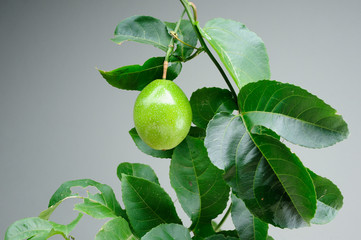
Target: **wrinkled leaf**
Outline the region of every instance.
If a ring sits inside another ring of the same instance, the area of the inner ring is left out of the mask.
[[[122,177],[122,174],[146,179],[146,180],[159,184],[158,178],[157,177],[153,169],[149,166],[144,164],[136,163],[131,163],[126,162],[119,164],[117,170],[117,175],[120,181],[121,181]]]
[[[232,194],[232,208],[231,212],[232,220],[235,226],[239,236],[239,239],[244,240],[266,240],[267,236],[268,228],[268,224],[262,221],[253,215],[247,208],[243,201]]]
[[[32,217],[30,218],[26,218],[19,220],[15,222],[11,225],[8,228],[5,234],[5,240],[22,240],[37,236],[44,237],[50,236],[49,235],[53,228],[52,224],[46,220],[36,217]],[[47,238],[42,238],[45,239]]]
[[[177,32],[177,37],[184,42],[190,45],[191,46],[196,47],[198,39],[196,34],[190,21],[188,20],[182,20],[178,31]],[[192,53],[195,49],[184,44],[177,40],[175,40],[176,44],[176,49],[173,54],[173,56],[180,57],[182,61],[186,60]],[[165,23],[169,30],[169,32],[174,30],[176,26],[176,23],[165,22]]]
[[[266,135],[250,134],[244,125],[241,116],[236,116],[226,113],[219,113],[212,119],[208,125],[205,141],[209,156],[213,164],[226,171],[225,179],[230,186],[235,194],[244,201],[248,209],[257,217],[266,222],[282,228],[295,228],[308,225],[315,214],[316,206],[316,195],[312,180],[306,169],[296,155],[292,153],[287,147],[278,140],[273,137]]]
[[[157,184],[144,179],[131,176],[123,175],[122,178],[122,196],[128,217],[133,228],[138,236],[142,236],[148,232],[151,229],[161,224],[168,223],[182,223],[178,216],[172,201],[168,194]]]
[[[229,90],[217,88],[203,88],[199,89],[193,93],[190,99],[191,108],[192,108],[193,123],[199,127],[206,129],[208,123],[213,117],[216,113],[221,112],[227,112],[231,113],[238,108],[235,101],[233,98],[232,94]]]
[[[140,239],[143,240],[153,240],[157,239],[162,240],[191,240],[191,237],[189,232],[188,229],[181,225],[175,224],[162,224],[152,229],[145,235]]]
[[[140,137],[137,132],[135,128],[132,128],[129,132],[132,138],[139,150],[148,155],[159,158],[171,158],[173,153],[173,149],[167,150],[156,150],[148,146]]]
[[[166,25],[160,20],[150,16],[132,16],[120,22],[117,26],[114,33],[114,38],[111,40],[119,45],[125,41],[134,41],[139,43],[148,44],[152,45],[164,51],[167,51],[168,47],[171,37],[168,33]]]
[[[199,28],[203,36],[210,44],[217,53],[220,59],[234,80],[239,89],[248,83],[266,79],[270,79],[269,59],[263,41],[253,32],[248,29],[241,23],[231,20],[218,18],[208,21],[203,29]]]
[[[164,57],[155,57],[147,60],[142,66],[138,65],[134,65],[124,66],[120,68],[111,71],[107,71],[99,70],[100,73],[107,82],[114,87],[121,89],[128,90],[137,90],[141,91],[145,86],[154,80],[162,78],[163,73],[163,69]],[[167,80],[174,80],[180,73],[183,65],[179,62],[169,62],[167,73]]]
[[[310,170],[308,168],[308,171],[314,183],[316,191],[317,197],[317,208],[315,216],[311,221],[311,223],[316,224],[324,224],[328,223],[335,218],[338,211],[342,208],[343,202],[343,197],[340,191],[337,186],[328,179],[323,177],[319,176]]]
[[[112,219],[104,224],[96,235],[95,240],[136,240],[139,239],[135,237],[132,232],[129,226],[127,221],[121,217],[117,217],[117,218]]]
[[[196,229],[200,228],[205,224],[210,224],[212,219],[216,218],[226,207],[229,195],[229,188],[223,179],[223,172],[212,165],[207,155],[207,153],[202,140],[190,137],[187,137],[184,141],[175,148],[170,167],[170,178],[171,184],[177,195],[179,202],[186,213],[192,220],[192,229]]]
[[[98,189],[100,193],[92,194],[89,191],[87,197],[80,197],[84,199],[84,202],[75,205],[74,209],[89,215],[96,218],[103,218],[121,216],[126,218],[125,211],[120,207],[119,203],[116,199],[115,195],[112,189],[108,185],[99,183],[90,179],[82,179],[76,180],[68,181],[62,184],[52,196],[49,202],[49,207],[55,206],[59,202],[70,196],[79,196],[79,193],[73,193],[71,189],[73,187],[82,187],[84,188],[92,186]]]
[[[290,142],[303,146],[313,148],[320,148],[329,146],[345,139],[348,135],[348,130],[347,125],[340,115],[337,114],[335,110],[320,99],[297,86],[273,81],[260,81],[256,83],[251,83],[242,88],[238,97],[238,104],[248,129],[252,129],[252,127],[259,125],[269,128]]]

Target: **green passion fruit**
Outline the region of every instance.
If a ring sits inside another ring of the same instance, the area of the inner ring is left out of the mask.
[[[134,106],[133,117],[136,130],[141,139],[150,147],[157,150],[165,150],[175,148],[187,135],[191,126],[192,116],[192,111],[188,99],[182,90],[173,82],[169,80],[154,80],[143,89],[137,98]]]

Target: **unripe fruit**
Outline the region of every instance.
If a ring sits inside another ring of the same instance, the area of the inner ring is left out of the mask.
[[[164,150],[176,147],[187,135],[191,126],[192,116],[192,111],[188,99],[181,89],[173,82],[168,80],[154,80],[143,89],[136,100],[133,113],[133,117],[136,130],[142,140],[150,147],[157,150]]]

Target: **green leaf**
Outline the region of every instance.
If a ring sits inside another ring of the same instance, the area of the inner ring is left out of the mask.
[[[135,237],[132,232],[129,226],[127,221],[121,217],[117,217],[117,218],[112,219],[104,224],[96,235],[95,240],[136,240],[139,239]]]
[[[177,215],[175,208],[171,199],[167,193],[157,184],[141,178],[124,175],[122,177],[122,196],[128,217],[133,228],[138,236],[142,236],[150,230],[160,224],[169,223],[181,223],[181,221]]]
[[[120,181],[122,180],[122,174],[142,178],[155,183],[159,184],[158,178],[157,177],[153,169],[149,166],[144,164],[136,163],[131,163],[125,162],[120,164],[119,163],[117,170],[117,175]]]
[[[225,179],[230,186],[235,194],[244,201],[248,209],[257,217],[263,221],[284,228],[295,228],[308,225],[315,214],[316,206],[316,195],[312,180],[306,169],[296,155],[292,153],[287,147],[278,140],[273,137],[266,135],[250,134],[244,125],[241,116],[237,116],[227,113],[219,113],[212,119],[208,125],[205,141],[209,156],[213,164],[226,171]]]
[[[267,236],[267,240],[274,240],[274,238],[270,236]]]
[[[343,202],[343,197],[340,191],[337,186],[328,179],[323,177],[319,176],[310,170],[308,168],[308,171],[314,183],[317,195],[317,208],[315,216],[311,221],[311,223],[316,224],[324,224],[328,223],[335,218],[338,212],[342,208]]]
[[[206,238],[205,240],[239,240],[239,238],[230,236],[225,236],[222,234],[217,234]]]
[[[132,128],[129,132],[129,133],[139,150],[148,155],[159,158],[171,158],[173,153],[173,149],[165,150],[156,150],[148,146],[140,137],[137,132],[135,128]]]
[[[164,57],[155,57],[147,60],[142,66],[138,65],[134,65],[124,66],[115,70],[109,71],[98,70],[105,80],[112,86],[120,89],[129,90],[137,90],[141,91],[145,86],[154,80],[162,78],[163,73],[163,69]],[[174,80],[180,73],[183,65],[179,62],[170,61],[168,66],[167,75],[167,80]]]
[[[19,220],[15,222],[11,225],[8,228],[5,234],[5,240],[22,240],[37,236],[47,237],[50,233],[51,232],[53,227],[51,223],[50,223],[46,220],[36,217],[30,217],[32,218],[27,218]],[[42,238],[45,239],[47,238]]]
[[[337,114],[335,110],[320,99],[299,87],[289,84],[266,80],[255,83],[251,83],[242,88],[238,97],[238,104],[248,129],[252,129],[255,126],[260,125],[269,128],[290,142],[303,146],[313,148],[320,148],[329,146],[345,139],[348,135],[348,130],[347,125],[340,115]]]
[[[190,227],[196,229],[201,227],[205,223],[210,224],[212,219],[216,218],[226,207],[229,195],[229,188],[223,179],[223,171],[220,170],[213,166],[208,157],[206,149],[202,140],[196,138],[188,137],[175,148],[170,167],[170,178],[171,184],[175,191],[179,201],[186,214],[191,218],[193,227]]]
[[[255,82],[259,80],[270,79],[269,59],[263,41],[253,32],[248,29],[241,23],[231,20],[219,18],[208,21],[203,29],[199,28],[203,36],[210,44],[219,56],[222,62],[234,80],[236,84],[240,89],[249,82]]]
[[[205,140],[204,139],[206,135],[206,133],[205,129],[197,127],[191,126],[190,130],[188,134],[189,136],[201,139],[201,140]]]
[[[179,30],[177,31],[177,35],[179,39],[188,44],[191,46],[196,47],[198,39],[196,34],[190,21],[188,20],[182,20],[180,24]],[[195,49],[184,44],[177,40],[175,40],[176,44],[176,49],[173,54],[173,56],[180,57],[183,61],[187,59],[192,53]],[[176,23],[165,22],[165,23],[169,30],[169,32],[174,30],[176,26]]]
[[[162,224],[152,229],[145,235],[140,239],[143,240],[153,240],[157,239],[162,240],[191,240],[191,237],[189,232],[188,229],[181,225],[175,224]]]
[[[108,185],[99,183],[90,179],[82,179],[76,180],[68,181],[62,184],[52,196],[49,202],[49,208],[56,205],[58,202],[62,201],[66,198],[72,196],[77,196],[84,199],[84,202],[75,205],[74,209],[89,215],[96,218],[101,218],[114,217],[121,216],[126,218],[125,211],[120,207],[119,203],[116,199],[113,190]],[[72,187],[81,187],[85,188],[90,186],[94,187],[98,189],[100,193],[92,194],[88,192],[88,197],[80,197],[78,193],[73,193],[71,190]]]
[[[117,26],[114,33],[114,38],[110,40],[118,44],[124,43],[122,42],[127,41],[134,41],[140,43],[149,44],[154,46],[164,51],[167,51],[168,47],[171,37],[168,33],[166,25],[160,20],[150,16],[132,16],[120,22]]]
[[[217,88],[203,88],[199,89],[193,93],[190,99],[191,108],[192,108],[193,123],[199,127],[206,129],[208,123],[213,117],[216,113],[221,112],[227,112],[231,113],[238,108],[237,107],[235,100],[232,95],[232,94],[229,90]]]
[[[247,208],[243,201],[232,194],[232,209],[231,214],[233,222],[237,230],[239,237],[239,239],[244,240],[266,240],[267,236],[268,228],[268,224],[262,221],[253,215]]]
[[[54,231],[63,233],[66,236],[70,234],[70,233],[75,227],[81,219],[83,215],[84,214],[79,213],[76,219],[75,219],[70,223],[66,225],[59,224],[51,221],[48,221],[52,224],[53,228]]]

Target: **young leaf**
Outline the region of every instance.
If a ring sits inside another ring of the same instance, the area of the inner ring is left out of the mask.
[[[27,218],[19,220],[15,222],[11,225],[8,228],[5,234],[5,240],[22,240],[30,238],[37,236],[40,236],[44,238],[41,238],[46,240],[53,228],[52,224],[46,220],[36,217],[30,217],[32,218]]]
[[[53,228],[54,231],[63,233],[66,236],[70,234],[70,233],[75,227],[81,219],[83,215],[84,214],[79,213],[76,219],[75,219],[70,223],[66,225],[59,224],[51,221],[48,221],[52,224]]]
[[[191,240],[191,237],[189,232],[188,229],[181,225],[177,224],[162,224],[152,229],[145,235],[140,239],[143,240],[153,240],[157,239],[166,240]]]
[[[314,183],[317,195],[317,208],[315,216],[311,221],[311,223],[316,224],[324,224],[328,223],[335,218],[336,215],[341,208],[343,204],[343,197],[340,191],[336,185],[332,183],[329,179],[319,176],[310,170],[308,168],[308,171]]]
[[[248,132],[242,121],[241,116],[236,116],[226,113],[219,113],[208,124],[205,142],[210,158],[213,164],[226,171],[225,179],[232,188],[233,192],[244,201],[249,210],[257,217],[266,222],[282,228],[295,228],[308,225],[315,214],[316,206],[316,195],[312,180],[306,169],[296,155],[292,153],[285,145],[275,138],[267,135],[252,134]]]
[[[186,45],[181,42],[176,40],[176,49],[173,54],[173,56],[180,57],[182,61],[186,60],[192,53],[197,44],[198,39],[196,34],[190,21],[188,20],[182,20],[180,24],[179,30],[176,32],[178,38],[189,45],[191,46]],[[165,23],[169,30],[169,32],[174,30],[176,26],[176,23],[165,22]]]
[[[229,90],[217,88],[203,88],[199,89],[193,93],[190,99],[191,108],[192,108],[193,123],[199,127],[206,129],[208,123],[213,117],[216,113],[221,112],[227,112],[231,113],[238,108],[235,101],[233,98],[232,94]]]
[[[127,221],[121,217],[117,217],[117,218],[112,219],[104,224],[96,235],[95,240],[137,240],[138,238],[134,236],[129,226]]]
[[[163,67],[164,57],[155,57],[147,60],[142,66],[138,65],[132,65],[126,66],[110,71],[98,70],[103,77],[108,83],[114,87],[121,89],[128,90],[137,90],[141,91],[145,86],[154,80],[162,78],[163,72]],[[170,61],[167,72],[167,80],[174,80],[180,73],[183,65],[179,62],[174,62]]]
[[[239,239],[244,240],[266,240],[267,236],[268,228],[268,224],[262,221],[253,215],[247,208],[243,201],[232,194],[231,198],[232,200],[232,210],[231,212],[232,220],[237,230],[239,237]]]
[[[177,215],[175,208],[171,199],[167,193],[157,184],[141,178],[126,175],[122,175],[122,196],[128,217],[133,228],[138,236],[142,236],[151,229],[163,223],[181,223],[181,221]]]
[[[220,170],[213,166],[208,157],[206,149],[202,140],[190,137],[187,137],[184,141],[175,148],[170,167],[170,178],[171,184],[177,195],[178,199],[187,215],[191,218],[193,224],[192,225],[194,229],[200,228],[202,224],[209,223],[210,225],[212,219],[216,218],[226,207],[229,195],[229,188],[223,179],[223,171]]]
[[[252,129],[254,126],[261,125],[274,131],[282,137],[291,142],[303,146],[313,148],[320,148],[329,146],[345,139],[348,135],[348,130],[347,125],[340,115],[336,115],[336,110],[325,103],[320,99],[297,86],[278,82],[266,80],[248,84],[241,89],[238,98],[239,107],[248,129]]]
[[[173,153],[173,149],[167,150],[156,150],[148,146],[140,137],[137,132],[135,128],[134,128],[130,130],[129,133],[139,150],[148,155],[159,158],[171,158]]]
[[[127,41],[134,41],[140,43],[149,44],[154,46],[164,51],[167,51],[171,36],[169,35],[165,24],[160,20],[150,16],[132,16],[120,22],[117,26],[114,33],[114,38],[110,40],[118,44],[124,43],[122,42]]]
[[[154,183],[159,184],[158,178],[157,177],[153,169],[149,166],[144,164],[123,162],[125,163],[123,163],[119,164],[117,170],[117,175],[120,181],[122,180],[122,174],[128,175],[136,177],[143,178]]]
[[[239,89],[246,84],[250,82],[254,82],[259,80],[270,79],[269,59],[263,41],[253,32],[248,29],[241,23],[231,20],[219,18],[208,21],[203,29],[199,28],[203,36],[210,44],[220,57],[220,59],[234,80]]]
[[[94,194],[88,193],[88,197],[82,197],[85,201],[82,203],[76,204],[74,209],[92,216],[96,218],[103,218],[121,216],[126,218],[125,211],[120,207],[119,203],[116,199],[113,190],[107,185],[99,183],[90,179],[82,179],[76,180],[68,181],[62,184],[53,195],[49,202],[49,208],[56,205],[58,202],[62,201],[66,198],[72,196],[79,196],[78,193],[73,193],[71,190],[72,187],[77,187],[77,186],[85,188],[89,186],[95,187],[101,192]]]

